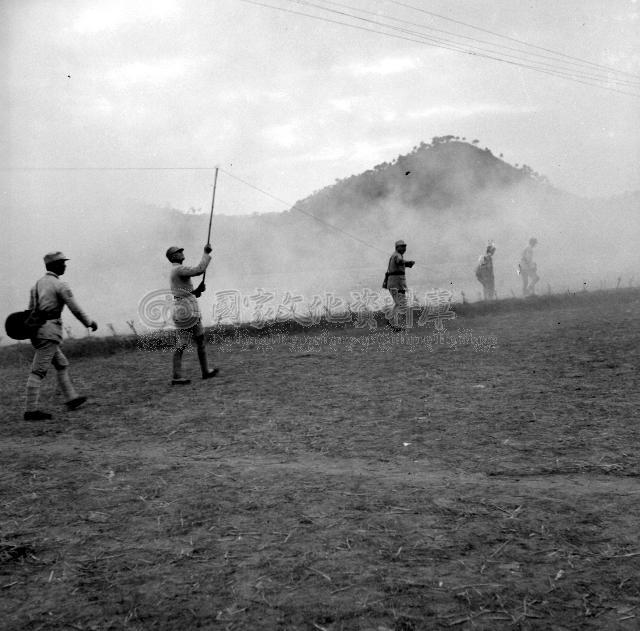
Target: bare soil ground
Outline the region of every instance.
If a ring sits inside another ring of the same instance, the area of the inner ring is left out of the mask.
[[[606,291],[599,300],[579,301],[458,319],[446,325],[459,343],[433,341],[433,329],[416,328],[409,337],[378,330],[350,329],[230,339],[209,348],[222,375],[209,383],[198,379],[194,353],[185,359],[193,384],[179,389],[169,387],[170,355],[162,350],[140,350],[71,360],[76,386],[92,396],[89,405],[74,412],[64,411],[52,369],[42,390],[42,406],[56,414],[51,422],[24,422],[21,417],[27,359],[1,368],[0,627],[13,630],[194,629],[408,630],[427,629],[638,629],[640,618],[640,402],[639,293],[621,299]]]

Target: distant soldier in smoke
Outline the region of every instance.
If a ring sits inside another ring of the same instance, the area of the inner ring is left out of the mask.
[[[404,254],[406,251],[406,243],[402,240],[395,241],[395,250],[389,260],[388,267],[382,287],[389,290],[392,296],[394,303],[392,324],[392,328],[397,331],[402,330],[406,327],[407,300],[406,296],[407,286],[405,272],[406,267],[412,268],[415,261],[404,261]],[[399,315],[404,315],[405,326],[400,326]]]
[[[173,358],[173,374],[172,385],[186,385],[191,381],[183,377],[182,364],[183,353],[193,337],[196,343],[197,351],[203,380],[214,377],[218,372],[217,368],[209,369],[207,358],[204,331],[197,299],[206,289],[204,282],[200,283],[197,288],[193,288],[191,278],[203,274],[211,261],[211,245],[207,244],[204,248],[204,253],[198,265],[191,267],[183,265],[185,258],[183,248],[172,246],[166,252],[166,257],[172,264],[170,276],[170,284],[174,299],[174,312],[173,317],[176,328],[176,337]]]
[[[29,310],[35,309],[45,320],[31,340],[35,353],[26,387],[26,408],[24,414],[24,420],[45,420],[53,418],[51,414],[39,410],[38,405],[41,384],[51,364],[56,368],[58,382],[69,410],[74,410],[86,402],[87,397],[78,395],[70,379],[68,372],[69,362],[60,349],[63,336],[61,314],[65,304],[83,325],[96,332],[98,324],[88,317],[75,300],[69,286],[58,278],[65,273],[67,259],[61,251],[48,253],[43,257],[47,273],[31,288]]]
[[[522,280],[523,296],[535,295],[535,284],[539,281],[539,277],[537,274],[537,266],[533,259],[533,249],[537,243],[537,238],[531,238],[528,245],[523,252],[518,271]]]
[[[475,272],[477,278],[482,285],[483,289],[483,300],[492,300],[496,299],[495,282],[492,257],[496,250],[495,246],[493,242],[489,242],[485,254],[481,255],[477,266]]]

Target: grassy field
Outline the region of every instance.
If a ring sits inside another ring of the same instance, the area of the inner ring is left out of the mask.
[[[209,348],[221,376],[211,381],[198,380],[195,352],[185,357],[192,384],[182,388],[169,387],[171,355],[159,345],[69,346],[75,384],[92,398],[76,412],[65,412],[52,369],[42,390],[42,407],[56,414],[53,421],[22,421],[23,389],[28,372],[29,347],[4,349],[1,363],[0,627],[13,630],[194,629],[268,629],[405,631],[423,629],[638,629],[640,618],[640,400],[639,291],[630,290],[460,308],[444,339],[423,326],[406,335],[356,328],[264,331],[261,335],[224,333]]]

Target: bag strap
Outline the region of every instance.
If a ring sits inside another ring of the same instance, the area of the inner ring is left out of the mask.
[[[33,313],[37,313],[40,311],[38,303],[39,303],[38,285],[38,281],[36,281],[35,288],[35,299],[34,306],[32,310]]]

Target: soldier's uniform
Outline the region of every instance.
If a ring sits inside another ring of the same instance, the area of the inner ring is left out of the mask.
[[[492,257],[495,252],[495,248],[490,244],[487,248],[486,253],[480,256],[477,268],[476,269],[476,276],[483,287],[483,300],[491,300],[495,299],[495,282]]]
[[[539,277],[537,274],[537,266],[533,259],[533,248],[537,241],[536,239],[531,239],[528,245],[523,252],[519,266],[519,270],[522,280],[524,296],[535,294],[535,284],[539,281]]]
[[[173,261],[170,276],[170,285],[174,300],[173,320],[176,327],[176,345],[183,348],[187,346],[191,337],[204,334],[201,318],[201,314],[197,300],[193,292],[194,288],[191,279],[204,273],[211,260],[211,256],[205,252],[197,266],[187,266]]]
[[[174,300],[173,318],[176,329],[175,345],[173,357],[173,385],[188,384],[191,380],[183,378],[182,367],[182,354],[193,338],[196,343],[197,352],[203,379],[208,379],[218,374],[218,369],[209,370],[206,350],[206,346],[200,310],[196,299],[205,288],[194,290],[191,278],[204,274],[211,260],[210,252],[211,248],[207,245],[200,261],[197,266],[187,266],[173,259],[177,255],[184,260],[183,248],[171,247],[166,251],[166,256],[172,263],[172,268],[170,274],[170,285]]]
[[[69,286],[52,271],[48,271],[31,290],[30,296],[29,309],[37,308],[46,319],[31,340],[35,352],[26,389],[26,414],[37,411],[41,383],[52,363],[56,369],[58,381],[68,408],[73,409],[85,401],[86,397],[79,397],[68,376],[69,362],[60,348],[63,336],[61,314],[65,305],[85,327],[92,326],[92,321],[81,308],[76,301]],[[44,258],[45,264],[67,260],[61,252],[48,253]]]
[[[403,254],[396,250],[391,256],[389,260],[386,276],[386,288],[390,291],[394,304],[392,316],[394,325],[400,325],[400,316],[404,316],[405,326],[406,324],[407,302],[406,291],[407,293],[406,272],[406,266]],[[405,245],[403,241],[397,241],[395,246]]]

